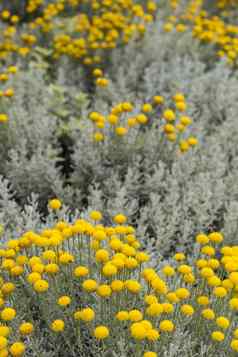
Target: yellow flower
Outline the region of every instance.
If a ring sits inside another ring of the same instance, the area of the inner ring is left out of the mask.
[[[187,140],[188,144],[191,146],[196,146],[198,143],[198,139],[192,136],[190,136]]]
[[[221,342],[223,341],[225,337],[223,333],[219,331],[214,331],[213,333],[212,331],[211,338],[216,341]]]
[[[118,271],[117,267],[110,263],[106,263],[108,264],[105,264],[102,270],[103,274],[108,277],[111,276],[116,275],[117,273],[117,269]]]
[[[150,113],[153,109],[152,105],[148,103],[145,103],[142,107],[142,111],[145,113]]]
[[[102,297],[109,297],[111,294],[112,293],[111,288],[109,285],[103,284],[104,285],[99,285],[97,289],[97,294]]]
[[[203,305],[204,306],[209,304],[209,298],[206,296],[200,296],[197,298],[197,302],[199,305]]]
[[[118,127],[115,129],[115,133],[119,136],[125,136],[127,134],[128,130],[127,128],[123,127]]]
[[[183,264],[178,267],[178,271],[183,274],[187,274],[192,273],[192,268],[189,266],[185,264]]]
[[[162,320],[159,325],[160,330],[164,332],[172,332],[174,329],[174,325],[172,321],[168,320]]]
[[[68,296],[61,296],[58,300],[58,305],[65,307],[66,306],[70,305],[71,301],[71,298]]]
[[[194,313],[194,309],[191,305],[187,304],[185,304],[181,306],[181,311],[184,315],[188,316],[192,316]]]
[[[201,252],[203,254],[210,256],[214,256],[215,254],[215,249],[211,246],[205,245],[207,246],[202,247]]]
[[[106,326],[100,325],[102,326],[97,326],[94,330],[94,335],[97,339],[101,340],[99,339],[104,339],[108,337],[109,335],[109,330]]]
[[[223,329],[227,329],[228,328],[230,324],[229,320],[225,317],[224,316],[220,316],[216,318],[216,323],[219,327]]]
[[[92,211],[90,214],[90,218],[95,221],[99,221],[102,220],[102,216],[101,212],[97,211]]]
[[[215,287],[213,290],[213,294],[218,297],[221,298],[225,297],[227,294],[227,290],[223,287]]]
[[[181,299],[187,299],[190,295],[190,293],[188,289],[184,288],[178,288],[175,292],[178,298]]]
[[[1,312],[1,316],[2,320],[6,321],[10,321],[14,319],[16,315],[16,313],[15,309],[11,308],[4,308]]]
[[[83,266],[79,266],[74,269],[74,273],[75,277],[83,277],[89,274],[89,271],[87,267]]]
[[[64,329],[65,325],[63,320],[57,319],[59,320],[54,320],[51,325],[51,329],[55,332],[62,332]]]
[[[129,313],[126,311],[119,311],[116,315],[116,319],[120,321],[127,321],[129,318]]]
[[[158,104],[159,105],[164,103],[164,98],[161,96],[155,96],[154,95],[153,100],[155,103],[156,104]]]
[[[125,287],[128,288],[126,289],[132,293],[139,293],[141,289],[141,287],[140,283],[134,280],[127,280],[125,283]]]
[[[0,123],[3,123],[8,121],[8,117],[7,114],[0,114]]]
[[[60,200],[58,199],[53,199],[49,201],[49,207],[53,210],[59,210],[61,208],[62,204]]]
[[[181,102],[185,101],[185,99],[184,94],[180,93],[178,93],[174,95],[173,98],[175,102]]]
[[[129,311],[129,319],[134,322],[137,322],[142,320],[143,318],[143,317],[142,313],[138,310],[134,309],[134,310]]]
[[[234,351],[238,352],[238,339],[233,339],[230,344],[231,349]]]
[[[180,261],[185,260],[185,255],[182,253],[176,253],[174,256],[174,258],[176,261]]]
[[[166,109],[163,113],[163,115],[162,115],[165,120],[170,121],[174,121],[176,117],[174,112],[172,112],[174,111],[170,109]]]
[[[185,102],[183,101],[179,101],[175,103],[176,108],[180,111],[183,112],[186,110],[187,106]]]
[[[89,308],[84,308],[86,309],[81,310],[81,312],[80,316],[81,320],[85,322],[89,322],[93,320],[95,318],[95,314],[93,309]]]
[[[214,233],[210,233],[208,236],[210,241],[214,242],[215,243],[219,243],[223,241],[223,237],[221,233],[217,232],[212,232]]]
[[[207,235],[203,234],[198,234],[196,237],[196,242],[203,245],[206,244],[210,243],[209,242],[209,239]]]
[[[97,287],[97,283],[96,281],[92,279],[87,279],[89,280],[85,280],[82,285],[83,289],[89,292],[93,292],[96,291]]]
[[[110,256],[108,251],[105,249],[100,249],[96,252],[95,257],[97,262],[102,262],[104,263],[108,261]]]
[[[23,335],[28,335],[32,333],[34,329],[33,324],[29,323],[25,322],[27,323],[22,323],[19,328],[19,332]]]
[[[211,268],[205,267],[201,269],[200,273],[203,278],[209,278],[213,276],[214,274],[214,272]]]
[[[147,333],[146,329],[143,324],[139,322],[136,322],[132,324],[130,328],[131,334],[134,339],[139,340],[145,339],[147,335]]]
[[[94,135],[94,140],[97,142],[103,141],[104,139],[104,135],[100,132],[96,132]]]
[[[238,311],[238,298],[233,298],[229,300],[229,305],[232,310]]]
[[[168,265],[164,267],[163,266],[162,272],[163,270],[164,275],[168,276],[172,276],[176,273],[175,272],[174,268]]]
[[[49,286],[48,282],[46,280],[40,279],[41,280],[37,280],[34,284],[34,290],[40,293],[42,293],[48,290]]]
[[[22,356],[24,354],[25,350],[25,345],[21,342],[16,342],[12,344],[10,348],[10,352],[12,356],[17,356],[15,357]]]
[[[7,337],[8,337],[8,334],[9,336],[11,330],[10,329],[8,326],[0,325],[0,336]]]
[[[8,341],[6,337],[2,336],[0,336],[0,350],[4,349],[7,345],[8,343]]]
[[[213,310],[211,309],[206,309],[202,310],[201,314],[205,319],[209,320],[213,320],[215,318],[215,314]]]
[[[157,357],[157,353],[150,351],[148,351],[144,353],[143,356],[144,357]]]
[[[238,283],[238,272],[233,272],[229,274],[229,279],[233,284],[237,285]]]
[[[148,330],[146,334],[147,341],[148,340],[154,342],[158,340],[160,337],[160,336],[159,332],[155,329],[152,328]]]
[[[118,214],[114,216],[113,219],[115,223],[120,224],[125,224],[127,220],[127,217],[125,215],[121,214]]]

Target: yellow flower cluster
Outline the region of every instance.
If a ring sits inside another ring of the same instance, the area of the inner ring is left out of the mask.
[[[5,70],[0,73],[0,83],[2,84],[3,88],[0,92],[0,101],[1,111],[5,108],[4,112],[0,113],[0,124],[8,122],[9,118],[7,114],[7,109],[9,106],[9,101],[14,95],[14,89],[6,86],[7,81],[8,81],[11,76],[17,73],[18,69],[16,66],[9,66],[5,68]]]
[[[47,338],[54,339],[54,334],[62,334],[62,341],[75,352],[78,347],[71,342],[81,340],[81,329],[86,329],[97,340],[110,339],[110,346],[122,337],[129,351],[139,348],[144,357],[160,355],[164,345],[167,346],[176,329],[185,327],[202,341],[209,334],[215,352],[230,347],[230,353],[238,350],[238,326],[236,320],[236,314],[238,310],[238,246],[221,246],[223,239],[221,232],[213,232],[206,235],[201,233],[196,236],[196,243],[200,248],[199,256],[189,264],[184,253],[176,253],[170,265],[164,265],[157,271],[153,268],[146,266],[150,259],[149,255],[141,249],[134,228],[127,224],[127,217],[120,213],[113,217],[114,224],[108,227],[100,224],[103,218],[101,212],[91,211],[89,220],[79,219],[72,223],[57,220],[53,227],[38,232],[28,231],[17,239],[11,240],[0,250],[1,268],[0,295],[0,356],[22,356],[26,350],[25,335],[30,339],[35,332],[35,323],[30,312],[31,306],[25,311],[24,297],[32,296],[32,302],[37,301],[40,313],[38,317],[48,328]],[[55,198],[49,202],[49,210],[60,210],[61,202]],[[12,325],[12,321],[20,321],[24,318],[22,322]],[[19,295],[22,300],[19,304]]]
[[[116,137],[124,137],[135,127],[147,125],[149,126],[156,121],[161,129],[162,133],[168,141],[174,142],[179,141],[180,152],[186,152],[192,147],[198,145],[198,140],[194,136],[190,136],[185,139],[183,136],[188,128],[192,123],[192,119],[186,115],[187,105],[184,94],[180,93],[176,93],[173,97],[170,105],[167,107],[165,98],[159,95],[154,96],[150,102],[149,101],[141,105],[140,110],[136,109],[134,104],[130,102],[122,102],[112,107],[110,112],[108,115],[104,115],[98,112],[91,112],[89,115],[89,119],[94,123],[94,130],[93,139],[97,142],[101,142],[107,139],[113,139]]]
[[[28,0],[26,7],[26,12],[30,14],[33,19],[26,25],[27,32],[19,36],[17,25],[20,18],[6,10],[2,11],[1,18],[5,25],[3,33],[3,41],[0,45],[0,57],[5,58],[12,53],[17,53],[25,58],[30,52],[32,47],[37,43],[39,36],[49,34],[45,42],[45,46],[53,50],[52,58],[57,59],[64,55],[68,56],[80,61],[84,65],[92,67],[91,73],[96,77],[96,85],[104,87],[108,84],[108,80],[104,77],[103,70],[104,64],[106,64],[110,55],[108,51],[120,46],[127,44],[133,38],[140,38],[145,33],[147,25],[153,21],[157,6],[155,1],[149,0],[142,5],[133,0],[108,0],[100,1],[62,0],[52,1],[45,3],[45,0]],[[20,39],[23,45],[18,45]],[[94,74],[94,68],[98,70]],[[98,69],[99,64],[102,68]]]
[[[224,11],[219,15],[212,15],[207,11],[203,9],[207,1],[199,0],[189,1],[185,11],[178,15],[174,15],[170,16],[164,26],[164,30],[168,32],[172,31],[174,29],[178,32],[182,32],[192,27],[193,36],[204,44],[208,43],[214,45],[215,51],[217,56],[226,58],[229,64],[235,64],[238,56],[238,26],[229,22],[229,12]],[[230,5],[238,5],[237,1],[230,1],[222,0],[217,2],[217,9],[223,9]],[[179,1],[175,1],[171,0],[171,7],[178,12]]]

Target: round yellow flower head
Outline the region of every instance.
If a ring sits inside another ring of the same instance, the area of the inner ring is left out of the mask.
[[[233,298],[229,300],[229,306],[231,310],[233,310],[238,311],[238,298]]]
[[[214,331],[213,333],[212,331],[211,337],[214,341],[221,342],[224,340],[225,336],[222,332],[218,331]]]
[[[104,263],[108,261],[110,256],[108,251],[105,249],[100,249],[96,251],[95,257],[97,262],[101,262]]]
[[[227,291],[224,287],[216,287],[213,289],[213,293],[216,297],[223,298],[227,295],[228,292]]]
[[[8,341],[6,337],[2,336],[0,336],[0,350],[4,349],[7,345],[8,343]]]
[[[179,266],[178,267],[178,272],[180,272],[182,274],[188,274],[192,273],[192,269],[189,265],[183,264]]]
[[[174,121],[176,117],[175,116],[175,112],[174,114],[173,110],[169,109],[166,109],[163,113],[163,118],[168,121]]]
[[[172,321],[168,320],[162,320],[159,325],[160,330],[164,332],[172,332],[174,329],[174,325]]]
[[[216,318],[216,323],[219,327],[223,329],[227,329],[228,328],[230,324],[229,320],[225,317],[224,316],[220,316]]]
[[[214,242],[215,243],[221,243],[223,241],[223,237],[221,233],[217,232],[212,232],[214,233],[210,233],[208,236],[210,241]]]
[[[205,319],[209,320],[213,320],[215,318],[215,314],[213,310],[211,309],[206,309],[202,310],[201,314]]]
[[[4,325],[0,325],[0,336],[7,337],[9,336],[10,332],[11,331],[9,327]]]
[[[137,322],[142,320],[143,318],[143,317],[142,313],[138,310],[134,309],[134,310],[129,311],[129,317],[130,321]]]
[[[93,320],[94,320],[95,316],[95,313],[93,309],[89,308],[84,308],[86,309],[81,310],[81,312],[80,316],[81,320],[85,322],[89,322]]]
[[[25,322],[27,323],[22,323],[19,328],[19,332],[23,335],[29,335],[33,332],[34,328],[32,323],[29,323]]]
[[[167,265],[163,267],[162,271],[165,276],[172,276],[176,273],[175,272],[174,268],[168,265]]]
[[[194,313],[194,309],[191,305],[187,304],[185,304],[181,306],[181,311],[184,315],[188,316],[192,316]]]
[[[5,321],[10,321],[14,319],[16,315],[16,313],[15,309],[11,308],[4,308],[1,312],[1,319]]]
[[[154,96],[153,99],[154,103],[158,105],[159,105],[164,103],[164,98],[161,96]]]
[[[127,321],[129,318],[129,313],[126,311],[119,311],[116,315],[116,319],[120,321]]]
[[[101,285],[99,285],[97,289],[97,294],[102,297],[109,297],[111,295],[112,291],[110,286],[105,284]]]
[[[201,269],[200,273],[203,278],[209,278],[213,276],[214,274],[214,273],[213,269],[206,267],[205,267]]]
[[[97,326],[94,330],[94,335],[97,339],[101,340],[99,339],[104,339],[108,337],[109,335],[109,330],[106,326],[100,325],[102,326]]]
[[[71,301],[71,298],[68,296],[62,296],[58,299],[58,303],[57,301],[58,305],[59,305],[64,307],[70,305]]]
[[[141,289],[141,285],[138,281],[134,280],[128,280],[125,282],[125,286],[129,292],[130,291],[132,293],[139,293]]]
[[[89,274],[89,269],[87,267],[83,266],[79,266],[75,268],[74,271],[74,276],[77,277],[83,277]]]
[[[16,342],[12,344],[10,348],[10,352],[12,356],[14,356],[18,357],[23,355],[25,351],[25,345],[21,342]]]
[[[159,334],[158,330],[151,328],[147,330],[147,332],[146,336],[147,340],[154,342],[156,341],[160,338],[160,334]]]
[[[148,351],[144,353],[143,356],[144,357],[157,357],[157,353],[156,352]]]
[[[183,101],[179,101],[175,103],[176,108],[180,111],[183,112],[187,109],[187,106],[185,102]]]
[[[181,102],[185,101],[185,97],[184,94],[180,93],[176,93],[173,97],[174,101],[177,102]]]
[[[102,220],[102,216],[101,212],[97,211],[92,211],[90,214],[90,218],[95,221],[99,221]]]
[[[197,298],[197,302],[200,306],[201,305],[205,306],[209,304],[210,302],[208,297],[204,295],[200,296]]]
[[[63,320],[57,319],[59,320],[54,320],[51,325],[51,329],[55,332],[62,332],[64,329],[65,325]]]
[[[198,234],[196,237],[196,242],[203,245],[206,244],[210,243],[209,242],[209,239],[207,235],[203,234]]]
[[[230,344],[231,349],[234,351],[238,352],[238,339],[233,339]]]
[[[132,337],[137,340],[141,340],[146,338],[147,334],[146,328],[144,326],[141,322],[136,322],[131,325],[130,329]]]
[[[97,282],[95,280],[89,279],[87,280],[85,280],[82,285],[83,289],[89,292],[93,292],[96,291],[97,287]]]
[[[104,275],[108,277],[111,276],[116,275],[118,270],[116,266],[110,263],[106,263],[103,267],[102,271]]]
[[[233,284],[237,285],[238,283],[238,272],[231,272],[229,275],[229,279]]]
[[[185,299],[189,298],[190,294],[189,290],[185,288],[178,288],[175,292],[178,298],[182,300]]]
[[[115,223],[120,224],[125,224],[127,220],[127,217],[126,216],[122,214],[119,214],[115,216],[114,217],[113,219]]]
[[[185,255],[182,253],[177,253],[174,255],[174,259],[177,261],[181,261],[185,260]]]
[[[53,210],[59,210],[61,208],[62,204],[60,200],[58,199],[53,199],[49,201],[49,207]]]

